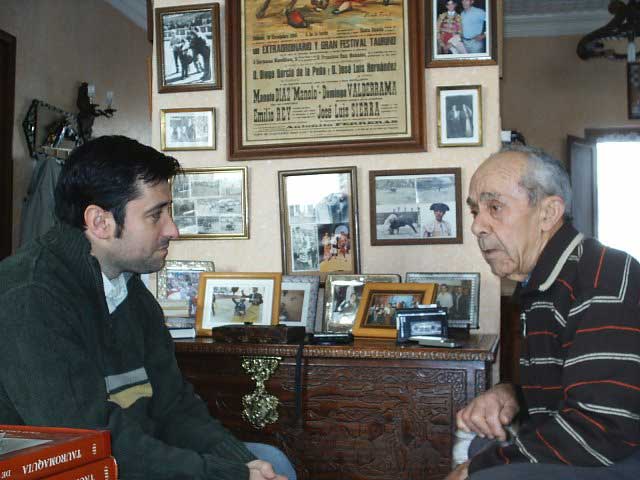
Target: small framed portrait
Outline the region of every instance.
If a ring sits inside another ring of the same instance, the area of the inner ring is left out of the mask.
[[[454,243],[462,243],[461,168],[447,168],[445,169],[422,169],[369,171],[371,245],[396,245]]]
[[[206,272],[201,274],[197,301],[196,324],[196,331],[199,336],[211,336],[211,328],[231,324],[239,324],[250,323],[256,325],[269,325],[276,324],[279,306],[281,279],[281,273],[234,273],[226,272],[222,273]]]
[[[279,171],[281,230],[283,261],[283,272],[288,275],[319,275],[323,284],[327,275],[332,272],[350,274],[359,273],[359,253],[357,211],[356,167],[341,167],[320,169]]]
[[[432,303],[436,288],[435,284],[403,283],[394,284],[384,283],[366,283],[364,288],[353,329],[353,336],[358,337],[383,338],[396,338],[396,332],[395,311],[401,309],[414,308],[418,305]]]
[[[435,302],[441,307],[447,309],[449,326],[455,328],[462,328],[479,329],[479,320],[478,316],[479,306],[480,273],[442,273],[408,272],[405,278],[406,282],[419,283],[431,283],[436,284],[436,291]]]
[[[161,150],[166,151],[193,150],[215,150],[216,146],[216,135],[215,112],[213,108],[188,108],[184,109],[161,109]]]
[[[481,146],[483,142],[482,123],[481,85],[471,86],[437,87],[438,147]]]
[[[220,24],[218,3],[203,4],[160,8],[155,9],[156,15],[156,33],[158,68],[158,93],[179,92],[218,89],[222,88],[222,72],[220,66]]]
[[[165,300],[184,300],[188,301],[189,317],[195,318],[199,285],[200,272],[211,272],[215,270],[214,261],[180,260],[167,260],[164,267],[157,274],[157,289],[156,298],[161,302]]]
[[[352,330],[360,302],[362,298],[365,283],[400,283],[401,277],[397,274],[360,274],[356,275],[330,274],[326,278],[324,293],[325,305],[322,330],[326,332],[348,332]]]
[[[640,62],[631,62],[627,63],[627,67],[628,107],[628,119],[640,119]]]
[[[427,0],[428,21],[426,49],[426,57],[427,67],[442,67],[497,64],[496,34],[497,0]]]
[[[278,319],[278,324],[282,324],[292,326],[304,326],[307,332],[313,332],[314,328],[317,308],[320,276],[290,276],[286,275],[282,277],[281,286],[281,292]]]
[[[176,176],[171,182],[173,200],[172,207],[172,215],[179,231],[179,239],[244,239],[249,238],[248,223],[248,190],[247,167],[220,167],[203,169],[185,169],[183,175]]]

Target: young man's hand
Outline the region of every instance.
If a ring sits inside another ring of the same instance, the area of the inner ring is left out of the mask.
[[[265,461],[261,460],[253,460],[253,461],[246,463],[250,471],[250,480],[288,480],[286,476],[278,475],[275,473],[271,464]]]
[[[474,432],[483,438],[496,439],[502,441],[506,440],[506,433],[503,427],[511,422],[519,410],[515,389],[511,384],[498,384],[474,399],[464,408],[457,413],[457,427],[467,432]]]

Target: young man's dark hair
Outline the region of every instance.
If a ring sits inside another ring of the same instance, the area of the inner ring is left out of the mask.
[[[92,140],[80,146],[71,153],[62,170],[55,191],[55,214],[61,222],[81,229],[85,227],[84,212],[88,205],[94,204],[112,213],[117,226],[116,236],[120,237],[125,219],[125,210],[127,203],[139,197],[139,181],[151,185],[168,180],[182,172],[177,160],[137,141],[123,136],[104,136]]]

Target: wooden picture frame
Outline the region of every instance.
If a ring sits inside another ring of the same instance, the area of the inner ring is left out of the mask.
[[[424,8],[422,2],[406,1],[353,3],[350,11],[337,15],[327,1],[315,8],[307,2],[298,2],[295,9],[283,12],[280,6],[256,1],[238,0],[226,3],[227,56],[229,93],[227,99],[229,160],[238,160],[426,151],[426,136],[423,50]]]
[[[371,245],[455,244],[463,242],[462,223],[461,168],[446,168],[442,169],[417,169],[369,171]]]
[[[454,147],[479,146],[483,145],[482,108],[481,85],[471,85],[469,86],[459,86],[437,87],[437,134],[439,147]]]
[[[179,230],[179,239],[249,239],[248,208],[248,167],[219,167],[218,168],[184,169],[184,174],[174,177],[170,182],[172,194],[172,216]]]
[[[627,88],[628,118],[631,119],[640,119],[640,62],[627,63]]]
[[[257,325],[271,325],[277,323],[279,302],[274,300],[280,299],[281,274],[277,272],[259,273],[205,272],[201,274],[197,303],[196,330],[198,336],[211,336],[211,328],[231,324],[241,325],[247,322]]]
[[[352,334],[356,337],[383,338],[396,339],[397,332],[394,316],[396,308],[411,308],[418,304],[427,304],[432,303],[436,288],[435,284],[424,283],[420,284],[416,283],[366,283],[363,292]]]
[[[161,119],[160,123],[161,129],[161,150],[166,151],[211,150],[216,150],[216,125],[214,108],[175,108],[160,110]]]
[[[189,316],[195,318],[196,312],[200,273],[205,272],[210,272],[215,270],[215,265],[213,261],[186,260],[167,260],[163,268],[157,272],[156,281],[157,286],[156,291],[156,297],[159,301],[168,300],[187,300],[189,303]]]
[[[169,7],[155,9],[157,53],[158,93],[181,92],[222,89],[220,27],[220,8],[218,3],[201,4]]]
[[[401,283],[401,278],[399,274],[359,274],[355,275],[335,274],[329,274],[326,279],[324,290],[324,298],[325,304],[322,328],[323,332],[347,332],[352,330],[361,300],[365,283]]]
[[[283,271],[287,275],[319,275],[323,284],[327,274],[332,272],[349,274],[358,273],[360,269],[358,223],[357,185],[356,166],[331,168],[279,171],[279,186]]]
[[[315,325],[320,280],[319,276],[292,276],[286,275],[282,277],[281,286],[281,292],[278,319],[278,324],[293,326],[304,326],[307,332],[313,332]]]
[[[427,13],[426,58],[426,67],[438,67],[466,66],[481,65],[494,65],[498,63],[497,54],[497,19],[498,15],[497,0],[474,0],[468,12],[463,9],[462,0],[425,0]],[[463,31],[465,25],[469,25],[469,30],[474,30],[470,36],[466,36]],[[447,10],[453,6],[455,14],[449,16]],[[481,22],[484,15],[485,22]]]
[[[480,273],[471,272],[439,273],[417,272],[407,272],[405,278],[405,282],[420,283],[435,283],[437,287],[436,292],[435,302],[448,309],[448,326],[456,328],[462,328],[479,329],[479,304],[480,282]],[[451,294],[450,305],[449,300],[443,301],[438,299],[443,293],[443,286],[447,286],[446,290]]]
[[[153,0],[146,0],[147,32],[147,38],[150,43],[153,43],[154,39],[154,23],[153,12],[154,8],[153,5]]]

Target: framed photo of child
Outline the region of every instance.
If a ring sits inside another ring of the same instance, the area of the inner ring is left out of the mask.
[[[428,15],[429,19],[427,31],[427,67],[440,67],[497,64],[496,45],[496,6],[497,0],[428,0]]]

